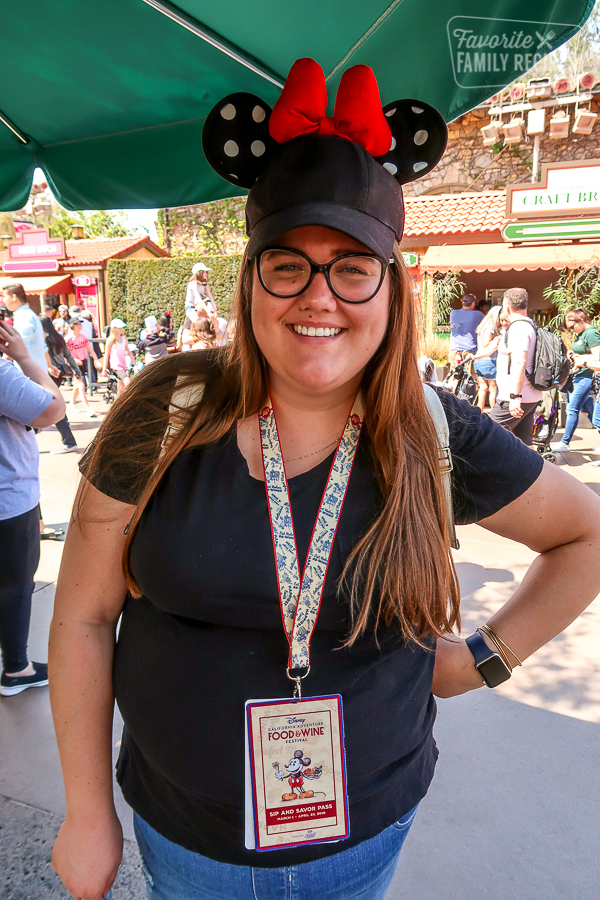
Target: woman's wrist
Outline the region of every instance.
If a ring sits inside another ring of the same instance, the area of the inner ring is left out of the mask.
[[[66,818],[71,824],[77,823],[82,827],[92,824],[109,821],[117,816],[111,784],[110,791],[98,793],[94,796],[87,794],[81,796],[77,795],[67,796],[66,811]]]
[[[475,667],[474,658],[464,640],[454,636],[438,638],[432,688],[432,693],[441,698],[447,698],[465,693],[483,686],[483,681]]]

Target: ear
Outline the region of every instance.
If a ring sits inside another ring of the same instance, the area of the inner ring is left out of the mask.
[[[309,758],[303,758],[302,761],[303,766],[307,767],[308,766],[310,765],[311,761],[311,759]]]
[[[296,752],[295,750],[294,757],[297,759],[302,759],[303,753],[301,750],[297,750]]]
[[[271,108],[259,97],[246,93],[235,93],[227,96],[213,107],[206,120],[202,135],[202,147],[207,160],[213,169],[226,180],[235,185],[249,189],[267,166],[277,145],[269,133],[269,119],[271,115]]]
[[[376,158],[396,179],[401,184],[411,182],[429,173],[441,159],[447,143],[447,129],[445,121],[439,112],[431,106],[420,101],[406,99],[389,103],[383,110],[392,134],[392,144],[388,153]]]

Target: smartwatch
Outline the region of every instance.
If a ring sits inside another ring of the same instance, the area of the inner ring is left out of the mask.
[[[475,660],[475,666],[485,685],[491,688],[496,687],[510,678],[512,673],[510,669],[498,653],[491,650],[483,638],[479,633],[475,633],[466,639],[466,643]]]
[[[520,399],[522,398],[522,394],[516,394],[510,393],[509,395],[509,399],[512,400],[516,399]]]

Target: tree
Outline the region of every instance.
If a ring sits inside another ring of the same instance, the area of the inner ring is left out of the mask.
[[[529,78],[548,77],[554,79],[563,75],[568,79],[573,89],[577,87],[579,77],[585,72],[592,72],[600,81],[600,0],[597,0],[591,15],[578,33],[563,45],[538,62],[528,73]]]
[[[132,235],[137,230],[128,225],[122,210],[105,210],[69,212],[54,201],[48,223],[51,236],[56,237],[72,238],[72,225],[82,225],[84,238],[107,237],[120,237]]]
[[[243,252],[247,240],[245,232],[245,197],[235,197],[191,206],[159,210],[157,226],[159,241],[171,255],[182,255],[187,252],[199,255],[234,255]]]
[[[598,327],[600,316],[598,312],[600,301],[600,274],[599,269],[595,268],[564,269],[560,272],[558,280],[543,290],[544,298],[549,301],[557,310],[557,314],[549,323],[550,328],[557,328],[563,326],[567,310],[574,308],[584,308],[593,318],[593,324]]]

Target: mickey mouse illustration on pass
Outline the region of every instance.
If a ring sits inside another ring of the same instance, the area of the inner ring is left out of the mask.
[[[273,763],[276,778],[282,782],[289,775],[288,781],[290,788],[290,793],[286,793],[282,795],[282,800],[287,801],[312,798],[314,795],[314,791],[304,789],[304,778],[313,779],[319,779],[322,773],[322,766],[316,766],[310,769],[311,759],[303,756],[303,750],[296,750],[293,757],[285,766],[287,773],[280,770],[278,762]]]

